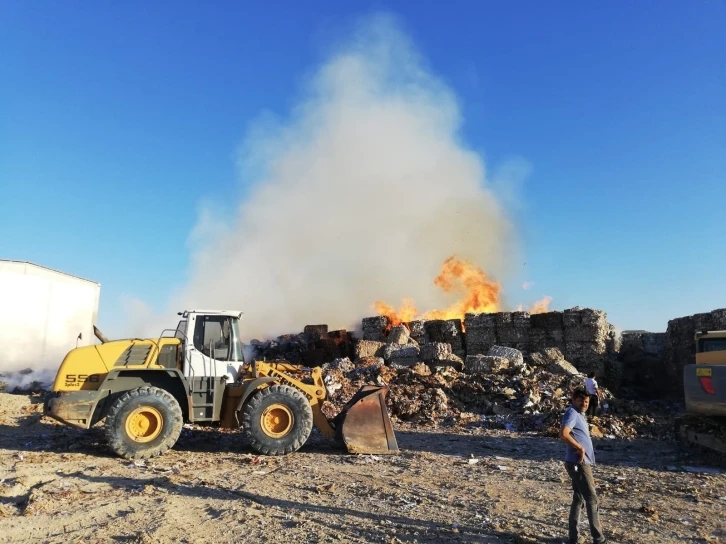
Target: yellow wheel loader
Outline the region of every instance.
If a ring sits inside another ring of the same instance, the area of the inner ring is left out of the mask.
[[[326,418],[321,409],[327,393],[320,368],[307,369],[284,362],[245,362],[239,332],[240,311],[180,311],[181,320],[175,330],[165,330],[159,338],[109,341],[97,328],[93,328],[101,343],[72,350],[67,354],[59,368],[51,393],[44,406],[45,414],[63,423],[85,430],[104,420],[108,445],[115,454],[128,459],[150,458],[164,453],[176,443],[184,423],[217,423],[226,428],[240,428],[255,451],[267,455],[291,454],[305,444],[314,426],[326,437],[339,439],[350,453],[397,454],[398,447],[385,402],[388,388],[374,385],[364,386],[331,422]]]

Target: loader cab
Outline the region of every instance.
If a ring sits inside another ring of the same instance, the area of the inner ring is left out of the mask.
[[[695,334],[696,352],[696,364],[707,364],[711,365],[715,364],[722,365],[726,365],[726,331],[700,331]]]
[[[184,351],[183,362],[183,371],[185,376],[189,378],[210,377],[219,377],[226,376],[228,384],[237,381],[239,368],[244,364],[242,345],[239,333],[239,322],[242,312],[232,311],[211,311],[193,310],[179,313],[182,318],[177,327],[175,336],[181,339]]]

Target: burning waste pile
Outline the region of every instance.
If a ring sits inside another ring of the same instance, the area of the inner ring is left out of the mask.
[[[357,339],[348,331],[329,331],[326,325],[307,326],[301,334],[280,336],[274,341],[262,342],[254,341],[252,359],[282,359],[288,362],[322,367],[329,398],[324,407],[327,416],[333,417],[362,385],[373,383],[389,386],[388,406],[392,416],[404,425],[483,425],[555,435],[572,388],[584,383],[586,373],[595,372],[601,384],[612,379],[616,384],[620,367],[617,363],[618,338],[605,313],[599,310],[575,307],[561,311],[549,311],[547,298],[536,303],[530,311],[500,312],[500,285],[474,264],[452,256],[443,263],[441,272],[433,283],[445,292],[459,295],[457,300],[444,310],[419,312],[413,299],[405,298],[398,310],[379,300],[374,306],[379,315],[362,319],[362,338]],[[606,402],[600,416],[593,420],[593,436],[630,437],[638,435],[661,435],[667,433],[652,417],[653,407],[617,399],[606,390]]]
[[[595,371],[600,378],[617,369],[608,363],[617,351],[617,339],[613,326],[608,323],[605,312],[577,307],[561,311],[548,311],[549,297],[537,302],[529,311],[504,312],[500,307],[501,286],[473,263],[458,258],[454,255],[444,261],[440,273],[432,282],[445,293],[457,296],[456,300],[446,309],[420,312],[412,298],[404,298],[398,309],[382,301],[375,302],[374,306],[379,315],[362,319],[362,340],[345,330],[329,331],[327,325],[310,325],[301,334],[280,336],[276,339],[263,342],[254,339],[250,344],[250,360],[283,359],[291,363],[317,366],[345,357],[355,360],[367,357],[382,357],[392,368],[399,369],[432,360],[462,372],[470,356],[484,356],[471,364],[480,365],[497,365],[501,362],[490,358],[500,356],[489,351],[494,346],[513,348],[525,353],[532,353],[547,348],[556,348],[581,372]]]
[[[521,431],[531,431],[550,436],[558,434],[562,414],[569,403],[569,393],[575,386],[583,384],[585,376],[565,360],[558,348],[548,348],[525,356],[517,349],[493,346],[487,356],[470,356],[462,367],[447,348],[435,343],[435,348],[424,352],[433,358],[406,366],[385,363],[384,357],[365,355],[353,362],[347,358],[338,359],[322,366],[324,379],[329,395],[323,409],[328,417],[334,417],[361,386],[371,383],[388,386],[390,392],[387,401],[391,416],[403,426],[480,426]],[[592,432],[594,437],[631,438],[638,436],[661,436],[669,431],[658,424],[646,408],[632,402],[620,401],[605,390],[606,401],[600,415],[592,420]]]

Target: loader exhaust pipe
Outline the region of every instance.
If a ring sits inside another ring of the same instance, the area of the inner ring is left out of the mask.
[[[109,339],[94,325],[93,327],[94,331],[94,335],[102,342],[100,343],[105,343],[109,342]]]

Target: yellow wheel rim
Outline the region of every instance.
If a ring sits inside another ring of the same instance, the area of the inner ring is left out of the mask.
[[[275,438],[279,438],[287,434],[293,426],[294,418],[292,411],[286,406],[282,404],[272,404],[265,409],[261,416],[261,428],[266,435]]]
[[[137,408],[130,413],[126,420],[126,431],[129,437],[136,442],[145,443],[153,440],[159,436],[163,427],[163,418],[161,414],[157,409],[147,406],[143,406]]]

